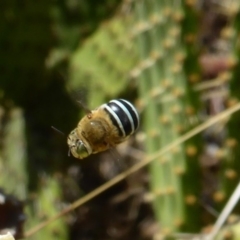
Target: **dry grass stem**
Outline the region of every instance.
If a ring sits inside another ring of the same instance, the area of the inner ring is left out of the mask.
[[[129,169],[118,175],[109,181],[102,185],[97,188],[83,197],[71,204],[65,209],[54,216],[50,217],[48,220],[44,221],[38,225],[26,232],[25,236],[26,238],[34,234],[52,222],[63,216],[97,196],[111,187],[124,179],[133,173],[144,167],[151,162],[156,159],[162,156],[168,152],[192,137],[220,121],[227,118],[234,113],[240,110],[240,103],[235,104],[235,105],[228,109],[213,117],[207,121],[199,125],[193,129],[171,143],[157,152],[145,157],[143,160],[129,168]]]

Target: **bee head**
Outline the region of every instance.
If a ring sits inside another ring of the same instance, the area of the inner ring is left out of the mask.
[[[75,158],[77,158],[81,159],[85,158],[91,154],[92,152],[90,147],[89,144],[87,144],[86,140],[80,139],[77,133],[77,131],[75,128],[69,135],[67,141],[69,148],[69,150]]]

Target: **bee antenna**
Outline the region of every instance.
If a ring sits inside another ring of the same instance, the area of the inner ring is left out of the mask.
[[[52,129],[62,135],[65,136],[65,134],[63,132],[56,128],[52,126],[51,127]]]

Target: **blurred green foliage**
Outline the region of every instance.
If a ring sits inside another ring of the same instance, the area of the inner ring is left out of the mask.
[[[94,162],[84,169],[84,163],[67,156],[68,149],[65,138],[56,134],[51,130],[52,125],[68,134],[78,123],[81,110],[74,101],[81,100],[92,109],[113,98],[123,97],[135,102],[142,116],[141,131],[144,138],[143,149],[148,155],[172,142],[199,122],[201,101],[193,87],[202,79],[199,64],[199,13],[193,1],[163,1],[159,0],[121,1],[113,0],[95,1],[60,0],[56,1],[12,1],[0,2],[0,162],[0,186],[21,198],[30,200],[27,206],[28,221],[27,229],[61,210],[62,192],[67,190],[60,188],[59,179],[53,176],[65,176],[71,169],[72,164],[79,167],[88,178],[86,182],[81,182],[83,178],[70,186],[76,186],[75,196],[72,192],[71,199],[78,198],[77,192],[83,192],[78,185],[85,186],[88,190],[105,181],[97,175]],[[205,225],[200,203],[203,192],[201,186],[203,179],[198,161],[203,143],[198,136],[149,165],[149,189],[144,196],[152,204],[155,217],[161,231],[155,235],[165,236],[181,230],[189,232],[200,232]],[[223,207],[239,178],[239,150],[236,146],[239,142],[239,116],[231,119],[228,126],[229,136],[222,146],[229,155],[218,165],[222,167],[219,177],[220,189],[224,193],[219,205],[218,199],[211,196],[211,205]],[[228,15],[230,29],[233,33],[231,40],[234,58],[234,68],[229,70],[231,77],[228,105],[234,104],[239,99],[239,28],[240,24],[239,6],[235,6],[235,13]],[[60,219],[34,237],[50,239],[66,239],[68,231],[64,220]],[[109,172],[118,172],[114,169],[109,167]],[[95,221],[95,216],[91,216],[91,221]],[[108,198],[104,204],[109,204]]]
[[[127,87],[129,87],[130,78],[129,73],[136,61],[136,53],[133,49],[133,45],[130,41],[128,34],[128,30],[127,26],[131,23],[127,18],[118,18],[113,19],[109,22],[105,22],[96,33],[72,54],[70,65],[70,77],[68,83],[68,89],[79,89],[84,88],[88,92],[87,101],[90,106],[97,107],[98,104],[110,99],[115,98],[125,91]],[[131,91],[135,91],[133,87]]]

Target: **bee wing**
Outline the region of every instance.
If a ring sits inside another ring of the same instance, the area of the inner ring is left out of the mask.
[[[121,159],[122,158],[120,154],[115,147],[110,147],[109,150],[109,152],[114,159],[119,162]]]
[[[87,90],[84,88],[83,88],[79,90],[75,90],[67,88],[67,91],[71,94],[69,94],[72,100],[78,104],[85,112],[86,114],[90,114],[91,112],[91,111],[87,106],[86,102],[87,96]]]
[[[83,108],[86,113],[87,114],[91,114],[92,112],[90,109],[85,106],[86,105],[81,102],[82,101],[77,101],[77,102],[81,107],[82,108]]]

